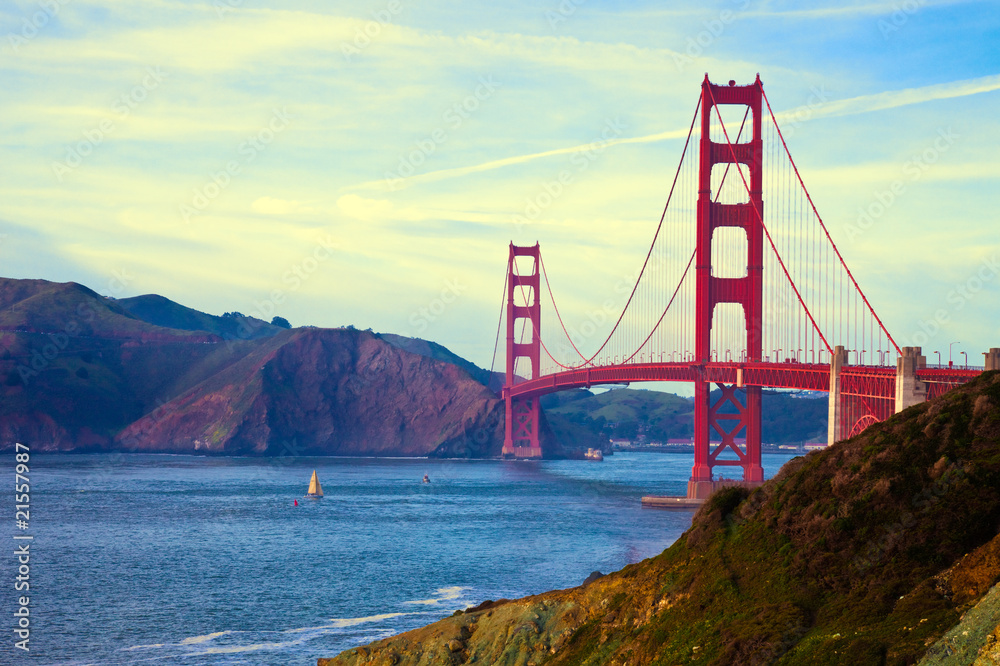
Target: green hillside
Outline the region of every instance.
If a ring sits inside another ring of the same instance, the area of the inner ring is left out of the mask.
[[[284,329],[253,317],[243,316],[217,316],[204,313],[184,306],[162,296],[154,294],[148,294],[130,298],[119,299],[117,303],[135,318],[160,326],[181,330],[210,332],[226,340],[241,339],[254,339],[273,336]]]
[[[691,439],[693,432],[693,403],[690,399],[664,392],[628,388],[612,390],[597,394],[583,389],[550,394],[544,397],[541,403],[547,414],[563,418],[596,435],[634,440],[641,436],[647,441],[666,442],[670,439]],[[794,393],[774,391],[764,391],[762,399],[762,438],[765,443],[777,444],[825,441],[827,426],[827,403],[825,399],[806,398]],[[720,393],[714,390],[712,400],[717,400]]]

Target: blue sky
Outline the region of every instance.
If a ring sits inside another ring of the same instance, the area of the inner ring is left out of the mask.
[[[48,3],[0,2],[0,259],[4,276],[80,282],[118,298],[155,292],[204,311],[286,316],[295,325],[354,326],[433,339],[480,364],[490,364],[508,243],[540,243],[569,325],[615,294],[614,285],[640,265],[662,207],[703,76],[749,83],[759,71],[776,112],[804,112],[788,141],[807,184],[843,253],[894,335],[931,351],[956,340],[976,361],[988,346],[1000,346],[997,194],[1000,175],[1000,5],[994,2],[730,2],[622,3],[585,0],[544,3],[340,2],[101,2],[54,0]],[[548,181],[568,167],[577,175],[565,192],[526,226],[513,223]],[[898,179],[906,188],[868,228],[858,228],[859,211],[867,208]],[[619,140],[577,172],[578,149],[610,132]],[[919,173],[907,167],[943,134],[953,137]]]

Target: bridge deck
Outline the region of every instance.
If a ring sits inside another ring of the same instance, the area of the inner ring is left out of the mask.
[[[668,362],[603,366],[570,370],[519,382],[510,391],[511,397],[528,397],[577,388],[585,388],[605,384],[663,381],[670,382],[692,382],[702,379],[707,381],[727,384],[820,391],[829,391],[830,364],[752,362],[746,363],[718,362],[701,365],[687,362]],[[842,366],[842,376],[848,385],[847,392],[863,391],[866,395],[894,396],[896,368],[885,366]],[[966,382],[983,371],[979,369],[955,368],[922,368],[916,372],[920,380],[944,388]]]

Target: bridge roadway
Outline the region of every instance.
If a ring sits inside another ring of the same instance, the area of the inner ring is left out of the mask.
[[[558,391],[607,384],[660,381],[673,382],[693,382],[699,379],[731,385],[808,390],[829,392],[830,386],[830,365],[792,362],[711,362],[704,364],[685,362],[656,362],[592,367],[568,370],[518,382],[512,387],[503,389],[513,397],[532,397]],[[897,368],[887,366],[858,366],[844,365],[841,370],[841,378],[848,386],[853,385],[857,392],[887,398],[894,396]],[[931,398],[955,385],[966,382],[981,373],[982,369],[951,367],[926,367],[916,370],[917,379],[927,383]]]

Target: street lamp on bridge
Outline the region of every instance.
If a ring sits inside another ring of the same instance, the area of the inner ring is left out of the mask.
[[[960,344],[960,342],[951,342],[949,345],[949,367],[952,367],[952,346],[955,344]]]
[[[942,364],[941,357],[941,353],[938,351],[936,351],[932,352],[938,355],[938,366],[940,367]]]
[[[964,362],[964,366],[967,370],[968,366],[968,361],[967,354],[964,350],[959,353],[961,354],[965,357]]]

